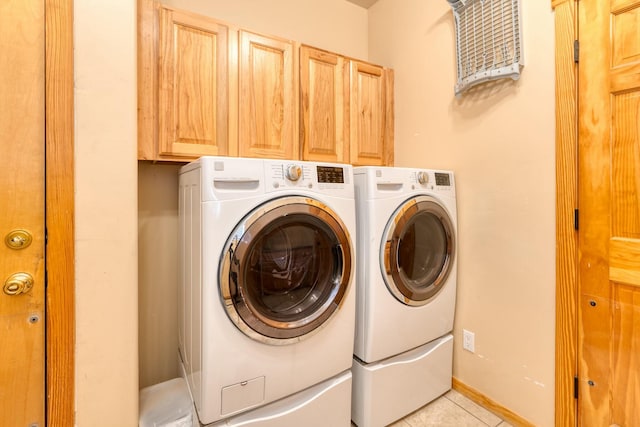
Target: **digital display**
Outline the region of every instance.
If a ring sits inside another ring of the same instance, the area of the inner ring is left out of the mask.
[[[451,184],[450,179],[450,175],[446,173],[435,173],[435,175],[436,185],[441,186],[450,186]]]
[[[344,183],[344,171],[342,167],[317,166],[317,174],[319,183]]]

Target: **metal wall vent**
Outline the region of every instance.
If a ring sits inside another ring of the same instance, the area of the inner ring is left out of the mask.
[[[457,81],[455,87],[456,97],[468,89],[485,81],[506,78],[518,79],[523,65],[520,8],[520,0],[447,0],[451,6],[454,14],[457,58]]]

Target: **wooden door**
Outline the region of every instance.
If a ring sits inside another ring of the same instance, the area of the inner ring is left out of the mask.
[[[339,55],[305,46],[300,48],[300,70],[301,114],[302,122],[301,126],[302,160],[349,163],[349,75],[348,60]]]
[[[293,43],[288,41],[263,36],[245,31],[239,31],[239,105],[238,152],[241,157],[258,157],[292,159],[297,159],[299,155],[299,147],[297,135],[298,88],[297,57]]]
[[[393,165],[393,72],[372,64],[351,60],[350,87],[350,162],[355,165]]]
[[[585,426],[640,426],[640,0],[588,0],[579,2],[579,29],[580,51],[579,74],[579,214],[578,372],[579,376],[578,422]]]
[[[159,14],[160,26],[159,34],[158,117],[159,158],[195,158],[205,155],[229,155],[228,118],[229,117],[228,60],[228,26],[209,18],[162,7]]]
[[[0,171],[0,426],[45,426],[44,359],[45,349],[44,332],[45,318],[44,305],[45,283],[44,248],[44,187],[45,60],[44,51],[45,47],[44,2],[40,0],[0,1],[0,105],[0,157],[2,164]]]

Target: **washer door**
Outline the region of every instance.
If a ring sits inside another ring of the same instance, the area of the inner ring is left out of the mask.
[[[434,197],[420,196],[408,200],[400,206],[387,226],[381,250],[381,263],[382,271],[387,287],[397,299],[407,305],[418,306],[426,304],[428,300],[440,291],[452,269],[455,250],[455,236],[453,222],[445,208]]]
[[[352,250],[350,237],[342,221],[329,207],[314,199],[299,197],[287,197],[269,202],[255,210],[240,222],[227,242],[222,258],[220,273],[220,290],[229,318],[248,336],[259,341],[274,344],[285,344],[299,340],[322,327],[340,307],[351,281],[352,271]]]

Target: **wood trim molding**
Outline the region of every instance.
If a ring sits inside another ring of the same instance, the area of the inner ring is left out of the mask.
[[[555,49],[556,101],[555,105],[556,117],[556,301],[555,398],[555,426],[575,426],[577,422],[577,401],[574,397],[574,377],[577,373],[577,306],[578,239],[574,223],[574,210],[578,208],[577,187],[577,66],[574,60],[574,42],[577,38],[577,24],[576,1],[554,1],[555,13]]]
[[[46,163],[46,216],[47,238],[46,260],[47,270],[46,324],[47,427],[59,427],[74,426],[75,398],[75,303],[74,244],[74,132],[73,49],[73,0],[45,0],[46,43],[45,52],[45,90],[46,126],[45,141]]]
[[[138,108],[138,160],[152,160],[157,158],[156,147],[158,120],[156,107],[157,103],[157,91],[153,88],[157,88],[157,60],[156,55],[157,31],[157,5],[155,0],[137,0],[137,38]]]
[[[492,412],[511,424],[523,427],[535,427],[534,424],[496,402],[475,389],[465,384],[453,376],[452,381],[452,388],[486,409]]]
[[[394,139],[395,117],[394,96],[395,80],[394,69],[385,69],[385,124],[383,160],[383,164],[387,166],[394,166]]]

